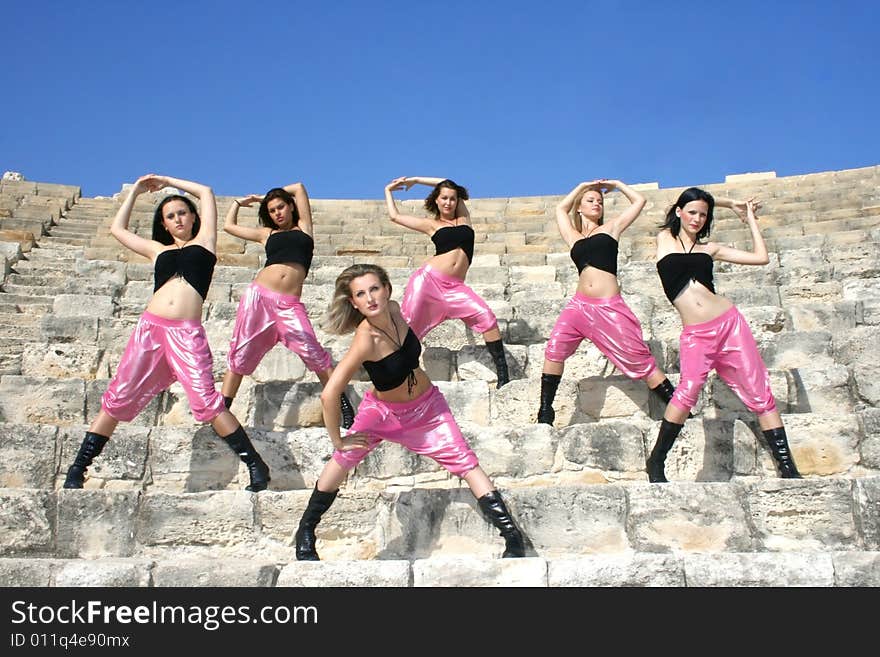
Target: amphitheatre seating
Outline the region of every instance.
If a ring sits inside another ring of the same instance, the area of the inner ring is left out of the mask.
[[[712,375],[667,462],[668,485],[648,485],[643,466],[663,413],[643,385],[619,374],[589,342],[566,362],[554,427],[535,424],[544,345],[558,313],[577,285],[576,272],[555,227],[554,206],[562,196],[472,199],[469,203],[477,241],[468,281],[497,313],[514,381],[500,390],[482,340],[456,321],[445,322],[424,339],[423,366],[440,387],[488,474],[502,490],[533,549],[528,560],[498,560],[503,542],[483,519],[467,487],[433,463],[393,445],[382,445],[354,471],[318,530],[321,563],[297,563],[293,557],[293,530],[331,448],[322,425],[317,378],[297,358],[278,346],[243,384],[232,408],[273,470],[269,492],[245,493],[246,469],[208,427],[194,422],[179,384],[157,398],[132,423],[120,425],[80,492],[60,489],[63,477],[152,288],[151,265],[119,245],[107,231],[121,198],[82,198],[77,187],[25,182],[0,184],[0,246],[5,265],[0,304],[0,421],[8,438],[0,447],[0,585],[221,585],[272,586],[361,584],[402,586],[471,585],[585,586],[598,585],[880,585],[880,249],[880,166],[790,177],[738,176],[702,187],[719,196],[762,198],[761,222],[772,260],[764,268],[718,264],[716,288],[739,306],[756,334],[804,481],[779,480],[754,418],[722,382]],[[318,326],[340,269],[355,262],[375,262],[388,268],[398,301],[410,273],[434,252],[428,238],[390,223],[382,200],[312,200],[317,250],[303,296],[321,341],[338,359],[351,339],[323,333]],[[666,209],[682,190],[646,186],[647,207],[621,240],[619,270],[624,296],[638,317],[660,366],[677,382],[679,319],[662,292],[653,262],[654,236]],[[218,243],[218,264],[203,315],[220,381],[239,298],[263,260],[260,246],[222,234]],[[748,248],[749,233],[732,211],[718,210],[712,239]],[[131,229],[149,237],[157,194],[144,194],[134,206]],[[349,390],[356,404],[369,384],[363,372]],[[605,201],[611,217],[627,202],[614,192]],[[256,223],[255,208],[244,208],[239,223]],[[403,201],[405,211],[420,215],[419,201]],[[232,198],[218,197],[221,222]]]

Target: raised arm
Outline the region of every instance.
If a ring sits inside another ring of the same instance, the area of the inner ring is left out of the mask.
[[[430,219],[401,214],[397,209],[395,200],[392,192],[403,188],[408,189],[415,183],[415,178],[400,177],[391,181],[385,188],[385,197],[387,209],[390,219],[395,223],[410,229],[430,235],[433,233],[433,223]]]
[[[602,186],[609,190],[614,189],[618,190],[630,201],[631,205],[627,208],[611,222],[606,222],[612,224],[611,231],[615,233],[614,237],[618,238],[621,233],[632,224],[642,211],[646,203],[646,199],[636,191],[621,181],[617,180],[602,180]]]
[[[111,235],[124,246],[138,254],[151,260],[165,247],[161,243],[141,237],[128,228],[132,210],[137,197],[144,192],[152,192],[160,190],[165,186],[161,181],[161,177],[154,174],[148,174],[141,177],[134,183],[111,223],[110,230]]]
[[[238,210],[242,207],[249,207],[255,203],[261,202],[263,196],[252,194],[247,196],[233,199],[225,218],[223,229],[227,233],[236,237],[250,241],[259,242],[263,242],[271,231],[267,228],[263,226],[254,227],[252,226],[241,226],[237,224],[238,216]]]
[[[299,228],[311,236],[313,235],[313,222],[309,197],[306,188],[302,182],[296,182],[283,187],[286,191],[293,195],[299,215]]]
[[[766,265],[769,261],[769,256],[764,239],[761,234],[756,213],[760,206],[760,202],[753,198],[743,202],[735,201],[726,198],[716,199],[715,205],[732,209],[749,228],[754,246],[750,252],[715,243],[711,243],[716,247],[711,253],[714,259],[743,265]]]
[[[591,188],[596,188],[597,181],[581,182],[574,188],[556,206],[556,214],[557,226],[561,236],[570,248],[577,240],[583,238],[582,234],[578,232],[572,224],[570,217],[570,213],[577,198]]]
[[[334,448],[344,450],[366,445],[363,440],[358,441],[357,436],[347,441],[342,438],[340,430],[341,415],[340,406],[340,398],[349,382],[363,363],[367,359],[372,348],[372,341],[368,332],[357,331],[348,351],[335,367],[320,396],[323,412],[324,423]]]

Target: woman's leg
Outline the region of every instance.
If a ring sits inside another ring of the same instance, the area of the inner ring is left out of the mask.
[[[320,561],[319,555],[316,550],[316,539],[315,530],[323,515],[335,501],[340,486],[347,476],[349,471],[331,458],[325,466],[316,484],[301,518],[295,536],[295,555],[297,560],[306,561]]]
[[[470,488],[478,503],[479,508],[486,519],[499,530],[500,534],[505,540],[505,549],[501,558],[525,557],[524,539],[521,532],[515,523],[500,493],[496,490],[487,476],[479,465],[462,477]]]

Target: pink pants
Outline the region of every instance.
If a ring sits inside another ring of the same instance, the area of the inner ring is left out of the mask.
[[[420,339],[442,322],[448,319],[460,319],[473,330],[481,334],[497,326],[497,318],[485,301],[460,279],[441,273],[428,264],[413,273],[407,284],[401,304],[401,313],[406,321]]]
[[[432,458],[452,474],[462,477],[479,465],[477,458],[462,435],[445,399],[436,386],[432,387],[415,400],[407,402],[390,402],[379,400],[370,390],[364,395],[349,433],[362,432],[370,435],[368,447],[349,451],[335,451],[332,458],[347,471],[356,466],[383,440],[395,442],[418,454]]]
[[[555,323],[545,349],[545,359],[556,362],[563,362],[576,351],[582,340],[589,339],[613,363],[616,368],[632,379],[640,379],[649,376],[657,369],[656,362],[643,338],[642,328],[638,320],[619,294],[608,298],[587,297],[578,291],[568,302]]]
[[[302,359],[308,369],[314,372],[324,371],[332,367],[332,357],[319,343],[304,306],[298,297],[271,291],[253,282],[241,297],[227,360],[229,370],[238,374],[251,375],[267,352],[279,342]]]
[[[114,377],[102,398],[102,407],[113,419],[129,422],[140,413],[152,399],[177,379],[186,391],[193,416],[200,422],[211,421],[225,410],[223,398],[216,389],[213,377],[213,360],[204,328],[199,320],[174,320],[166,319],[144,311],[129,340]]]
[[[752,412],[762,415],[776,411],[776,403],[769,384],[769,374],[759,354],[755,340],[745,319],[735,306],[711,321],[685,326],[680,337],[680,360],[681,378],[670,403],[687,412],[696,404],[698,395],[707,378],[709,372],[713,367],[721,378]]]

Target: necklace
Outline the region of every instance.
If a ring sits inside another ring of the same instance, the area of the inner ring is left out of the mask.
[[[390,334],[380,327],[368,321],[372,327],[380,331],[399,349],[402,347],[402,341],[400,340],[399,331],[396,324],[392,317],[391,323],[394,328],[397,339],[395,340]]]

